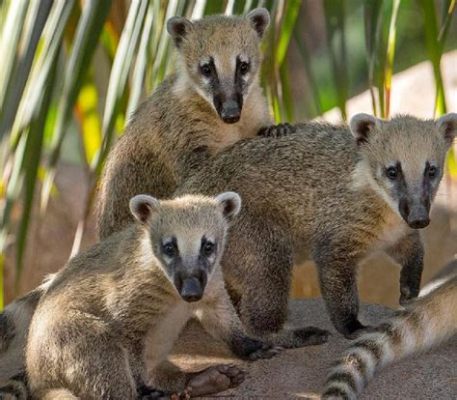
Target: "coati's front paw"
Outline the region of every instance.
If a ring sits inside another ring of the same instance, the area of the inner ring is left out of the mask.
[[[408,286],[401,286],[400,291],[401,295],[399,301],[400,305],[405,306],[413,300],[418,296],[420,291],[419,288],[415,289],[413,289]]]
[[[161,400],[170,399],[171,394],[145,385],[141,385],[138,389],[138,399],[141,400]]]
[[[219,365],[210,367],[200,372],[193,374],[189,381],[185,391],[187,393],[192,397],[211,394],[223,391],[237,386],[243,382],[245,378],[245,374],[244,371],[233,365]],[[180,397],[175,399],[181,399]]]
[[[337,330],[342,334],[343,334],[345,338],[351,340],[355,339],[362,334],[365,333],[366,329],[369,329],[370,327],[363,325],[358,319],[354,318],[354,319],[350,321],[340,325],[336,325]]]
[[[296,347],[301,347],[313,345],[319,345],[327,342],[329,337],[331,334],[329,331],[314,327],[306,327],[304,328],[300,328],[293,331],[295,338],[298,339]]]
[[[247,359],[251,361],[255,361],[261,359],[269,359],[275,356],[285,349],[283,348],[285,347],[281,346],[272,345],[265,343],[261,342],[260,341],[261,345],[257,350],[253,351],[247,355]]]
[[[296,132],[296,128],[292,125],[288,123],[282,123],[284,124],[273,125],[259,129],[258,136],[269,137],[280,137],[288,135]]]
[[[366,325],[366,326],[351,333],[344,335],[346,339],[350,340],[354,340],[359,338],[359,337],[368,333],[377,332],[376,327],[370,325]]]

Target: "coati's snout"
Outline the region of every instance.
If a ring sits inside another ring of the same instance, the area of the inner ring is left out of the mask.
[[[188,302],[194,302],[200,300],[203,296],[204,291],[207,283],[207,271],[203,268],[197,267],[193,268],[184,267],[175,272],[173,281],[176,288],[182,299]]]
[[[427,201],[421,204],[421,203],[410,202],[407,198],[402,198],[399,203],[399,210],[402,217],[409,226],[414,229],[420,229],[424,228],[428,226],[430,222],[429,212],[430,208],[430,201]]]
[[[230,124],[238,122],[240,118],[243,102],[243,98],[242,94],[236,94],[232,96],[227,99],[223,94],[216,94],[213,100],[214,106],[220,117],[224,122]]]

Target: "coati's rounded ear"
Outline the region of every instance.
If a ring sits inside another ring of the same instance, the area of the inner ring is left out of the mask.
[[[450,145],[455,137],[457,137],[457,113],[448,113],[436,120],[436,123],[441,132],[443,133],[444,137],[449,144]]]
[[[360,113],[353,116],[350,121],[350,128],[352,133],[355,138],[358,146],[367,142],[369,136],[372,132],[375,127],[379,124],[380,120],[374,116],[364,113]]]
[[[142,223],[146,223],[154,212],[156,212],[160,205],[159,200],[151,196],[142,194],[136,196],[131,199],[129,204],[131,212],[138,221]]]
[[[223,213],[224,217],[230,222],[239,212],[241,208],[241,197],[235,192],[225,192],[220,194],[214,199],[222,205]]]
[[[173,39],[176,47],[179,48],[181,44],[184,37],[189,34],[189,32],[193,29],[193,25],[191,21],[183,17],[171,17],[167,22],[167,30]]]
[[[269,11],[265,8],[256,8],[249,12],[245,17],[250,20],[250,24],[257,33],[260,38],[262,38],[270,22],[270,16]]]

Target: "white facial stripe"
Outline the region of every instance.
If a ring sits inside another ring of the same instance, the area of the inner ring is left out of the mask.
[[[200,61],[199,65],[200,67],[206,64],[209,64],[211,60],[211,57],[209,56],[205,56],[207,57],[203,57]]]
[[[391,208],[397,215],[401,216],[398,208],[398,204],[392,200],[390,196],[380,187],[371,174],[369,168],[370,168],[364,160],[360,160],[352,173],[351,189],[356,191],[362,189],[367,185],[373,189]],[[376,172],[380,178],[383,173],[381,168]]]
[[[241,62],[245,62],[249,63],[249,59],[246,55],[242,54],[241,53],[238,57]]]
[[[179,244],[180,253],[182,257],[197,257],[200,253],[201,245],[201,241],[203,236],[204,235],[196,232],[189,235],[188,231],[182,234],[178,234],[176,238]]]
[[[157,263],[157,260],[153,252],[149,235],[145,230],[145,233],[141,239],[139,248],[139,252],[138,257],[140,265],[144,267],[145,268],[150,268],[151,266],[152,265]]]

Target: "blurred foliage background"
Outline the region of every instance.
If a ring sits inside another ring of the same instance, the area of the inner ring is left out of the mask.
[[[446,95],[440,68],[441,55],[446,51],[457,48],[457,29],[452,20],[457,0],[220,0],[64,0],[0,0],[0,53],[3,58],[0,68],[0,281],[2,277],[6,249],[14,247],[17,283],[20,277],[31,219],[43,216],[50,198],[59,194],[54,182],[58,162],[78,163],[82,168],[88,189],[71,253],[78,252],[87,219],[92,209],[97,183],[106,155],[117,136],[121,134],[130,114],[174,67],[172,47],[164,26],[166,20],[173,15],[184,15],[194,20],[213,13],[240,14],[260,5],[266,7],[272,12],[272,23],[263,44],[265,57],[261,80],[276,121],[294,121],[315,117],[335,107],[339,108],[342,119],[346,118],[346,100],[358,93],[370,88],[373,112],[382,117],[389,117],[393,73],[428,59],[432,62],[436,89],[435,116],[446,112]],[[450,168],[455,167],[455,158],[451,155]],[[0,308],[3,302],[3,293],[0,289]],[[37,203],[39,213],[31,213]]]

